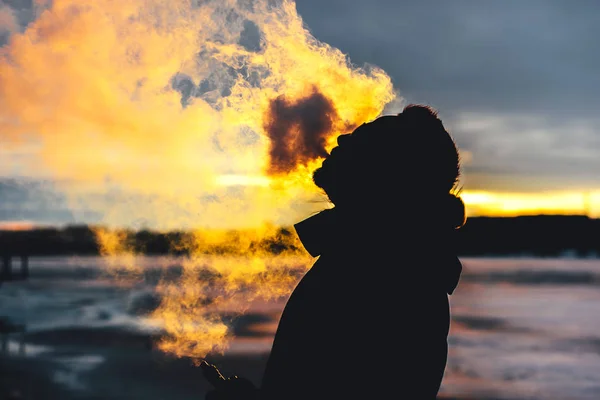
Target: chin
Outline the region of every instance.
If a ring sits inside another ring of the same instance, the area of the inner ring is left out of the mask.
[[[327,182],[328,180],[326,170],[323,166],[318,168],[313,172],[312,179],[316,186],[326,191],[327,191]]]

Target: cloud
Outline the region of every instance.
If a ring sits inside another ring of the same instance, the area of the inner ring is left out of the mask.
[[[600,156],[600,118],[577,118],[565,119],[560,116],[545,116],[524,114],[462,112],[446,124],[452,132],[460,148],[469,154],[469,162],[465,166],[466,186],[472,189],[487,190],[514,191],[516,186],[522,191],[557,190],[582,190],[593,187],[600,187]]]
[[[2,178],[0,181],[0,221],[19,222],[26,222],[35,221],[35,223],[48,224],[62,224],[75,222],[73,211],[69,208],[65,197],[53,189],[53,185],[47,182],[34,180],[19,180]]]

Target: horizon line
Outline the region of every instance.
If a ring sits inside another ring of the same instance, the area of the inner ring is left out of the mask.
[[[58,230],[76,227],[99,228],[114,230],[129,230],[137,232],[144,231],[153,231],[172,232],[183,231],[206,230],[250,230],[259,228],[246,227],[232,228],[188,227],[182,227],[179,229],[171,229],[167,230],[150,227],[112,226],[103,223],[79,222],[74,221],[61,223],[57,223],[25,220],[0,220],[0,231],[4,232],[31,231],[43,229],[54,229]],[[467,221],[472,218],[509,219],[513,218],[534,217],[584,217],[593,220],[599,220],[600,216],[594,216],[582,213],[524,213],[522,214],[509,214],[505,215],[489,214],[485,214],[467,215]],[[271,223],[269,224],[276,227],[285,228],[291,227],[295,224],[280,224]]]

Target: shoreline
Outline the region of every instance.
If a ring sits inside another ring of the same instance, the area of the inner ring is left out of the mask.
[[[0,399],[5,400],[175,400],[204,400],[205,393],[213,387],[204,379],[200,369],[189,359],[173,357],[147,347],[148,336],[138,335],[138,340],[132,340],[131,333],[122,330],[122,334],[128,340],[107,340],[108,345],[84,345],[86,337],[80,337],[78,342],[70,343],[69,335],[61,335],[62,341],[55,335],[44,340],[25,341],[27,348],[24,354],[16,352],[0,353]],[[206,359],[217,366],[225,376],[236,375],[245,377],[258,386],[269,352],[252,354],[229,353],[209,355]],[[486,400],[482,399],[461,398],[440,395],[437,400]],[[114,330],[113,335],[118,336],[118,332]]]

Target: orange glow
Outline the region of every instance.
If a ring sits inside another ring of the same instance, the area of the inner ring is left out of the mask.
[[[0,221],[0,230],[5,231],[26,231],[41,227],[39,225],[32,222],[26,221]]]
[[[38,3],[37,17],[23,33],[13,33],[9,43],[0,49],[0,130],[6,151],[30,148],[33,156],[20,166],[19,174],[30,178],[51,177],[76,210],[83,207],[103,215],[102,226],[151,227],[161,230],[199,229],[172,246],[190,251],[179,282],[163,281],[158,288],[163,302],[150,319],[167,332],[158,346],[167,353],[198,359],[226,347],[230,337],[228,323],[219,317],[219,310],[235,308],[240,313],[256,298],[268,299],[289,294],[298,279],[295,271],[307,269],[311,259],[298,248],[274,255],[268,249],[251,247],[251,239],[277,237],[275,225],[292,223],[327,205],[325,200],[311,182],[311,173],[334,145],[337,136],[362,123],[376,118],[390,101],[398,101],[389,76],[375,65],[363,68],[351,64],[345,54],[310,35],[291,0],[279,2],[226,0],[198,3],[185,0],[99,0],[91,2],[56,0]],[[123,231],[97,230],[100,247],[116,277],[143,277]],[[236,258],[207,253],[208,247],[235,248]],[[233,238],[220,231],[227,228],[243,229],[244,234]],[[304,114],[319,124],[303,127]],[[283,242],[293,241],[294,237],[278,237]]]
[[[257,1],[245,7],[234,1],[206,2],[194,7],[186,0],[135,0],[127,1],[103,0],[84,4],[75,0],[56,0],[21,34],[14,34],[9,44],[0,50],[0,130],[9,147],[28,142],[42,143],[36,160],[24,167],[23,175],[36,176],[51,173],[75,205],[84,204],[105,215],[105,223],[126,226],[140,219],[158,228],[175,229],[185,226],[221,227],[256,226],[270,220],[296,220],[298,215],[287,215],[291,201],[304,205],[299,215],[305,215],[321,206],[309,200],[319,194],[307,177],[343,129],[377,118],[384,106],[396,98],[389,75],[374,66],[364,70],[351,64],[344,53],[317,40],[305,29],[292,1],[283,1],[279,7],[269,6],[267,1]],[[265,120],[277,98],[293,104],[316,93],[332,105],[331,123],[323,133],[323,148],[271,182],[256,180],[253,188],[233,197],[227,189],[233,176],[262,176],[269,170],[271,148],[275,139],[265,133]],[[260,33],[259,51],[249,50],[238,43],[250,20]],[[134,206],[99,199],[97,195],[108,191],[145,199]],[[187,94],[184,108],[177,87],[193,87],[196,95]],[[84,185],[94,190],[93,194],[79,190]],[[205,197],[218,198],[220,203],[207,202]]]

